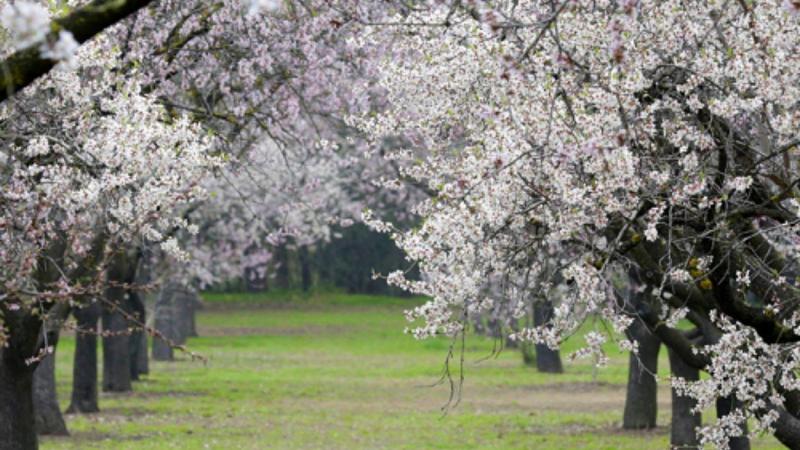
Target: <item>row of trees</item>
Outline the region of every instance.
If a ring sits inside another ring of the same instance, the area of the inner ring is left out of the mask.
[[[402,271],[389,274],[389,283],[432,300],[411,312],[415,337],[460,336],[476,317],[490,312],[505,321],[523,318],[534,297],[533,320],[514,332],[515,339],[555,349],[590,318],[600,317],[615,333],[598,328],[585,334],[586,347],[574,355],[605,364],[603,345],[609,339],[635,354],[644,349],[635,326],[652,332],[686,366],[709,373],[703,381],[674,366],[673,388],[702,409],[719,403],[727,406],[717,421],[700,429],[700,443],[726,448],[747,434],[747,420],[791,447],[800,447],[798,314],[798,154],[799,6],[791,1],[750,2],[449,0],[432,2],[336,1],[178,1],[96,0],[63,4],[2,1],[3,49],[0,167],[0,311],[3,320],[0,366],[0,431],[11,448],[36,448],[32,409],[32,372],[57,341],[53,333],[71,308],[102,298],[115,318],[127,316],[140,260],[155,268],[148,283],[200,287],[252,270],[259,276],[283,244],[300,249],[329,238],[333,228],[359,218],[393,239],[420,273],[419,280]],[[110,317],[109,332],[125,323]],[[693,325],[689,331],[677,326],[683,319]]]
[[[271,252],[270,257],[253,266],[248,266],[240,277],[227,279],[210,287],[211,290],[240,291],[297,290],[325,289],[329,288],[342,289],[352,293],[407,295],[405,291],[386,284],[381,276],[395,269],[409,266],[402,253],[388,236],[369,230],[364,224],[357,223],[347,227],[338,227],[333,230],[333,239],[327,242],[318,242],[311,246],[296,246],[288,243],[278,246]]]
[[[141,328],[141,294],[160,285],[159,309],[173,313],[160,315],[156,335],[178,341],[154,349],[156,355],[169,356],[172,347],[180,342],[183,300],[164,293],[197,289],[263,266],[287,241],[300,248],[329,239],[333,227],[350,223],[366,203],[379,208],[393,200],[368,182],[369,175],[383,167],[360,157],[357,143],[346,142],[342,115],[370,107],[370,87],[363,77],[372,49],[356,47],[348,40],[358,4],[287,4],[276,14],[277,2],[96,0],[75,3],[2,1],[3,88],[0,209],[2,353],[0,367],[0,449],[35,449],[33,378],[38,366],[49,374],[60,326],[73,309],[81,322],[77,370],[92,370],[91,341],[99,302],[103,308],[104,388],[124,391],[141,368],[130,364],[142,340],[130,328]],[[73,407],[93,409],[91,386],[87,381]]]

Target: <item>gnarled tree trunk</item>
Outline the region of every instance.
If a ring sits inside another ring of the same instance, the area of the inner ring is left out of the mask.
[[[629,359],[629,373],[623,419],[623,429],[648,429],[656,427],[657,411],[657,384],[654,376],[657,372],[658,358],[661,343],[658,337],[652,334],[644,323],[637,318],[631,325],[626,332],[630,340],[638,343],[638,354],[631,353]]]
[[[162,287],[158,294],[154,311],[154,327],[163,337],[154,337],[152,345],[152,356],[154,360],[161,361],[170,361],[174,359],[173,349],[169,342],[166,342],[163,338],[175,341],[178,334],[176,321],[174,317],[176,313],[175,311],[174,298],[176,294],[177,287],[176,283],[171,282],[167,282]]]
[[[26,364],[23,360],[31,355],[24,355],[17,349],[13,347],[0,348],[0,450],[36,450],[38,446],[37,434],[35,428],[33,397],[33,381],[34,367]]]
[[[148,333],[142,331],[138,340],[138,350],[136,354],[137,359],[136,366],[139,374],[149,374],[149,351]]]
[[[124,289],[119,289],[120,292],[107,294],[107,298],[114,301],[114,307],[108,307],[104,308],[102,316],[103,334],[103,392],[126,392],[132,390],[131,375],[130,335],[128,331],[129,323],[122,311],[127,308]],[[111,288],[110,291],[116,288]]]
[[[670,440],[671,448],[688,450],[699,449],[699,441],[696,429],[702,425],[701,415],[691,411],[697,404],[696,400],[686,396],[679,395],[673,387],[672,392],[672,410]],[[678,354],[670,349],[668,351],[671,372],[674,377],[679,377],[689,381],[699,381],[699,370],[686,364]]]
[[[55,376],[55,349],[52,354],[47,354],[34,371],[33,392],[34,400],[35,426],[37,433],[41,435],[59,435],[63,436],[69,434],[59,406],[56,389]]]
[[[177,330],[178,334],[175,339],[177,344],[184,344],[190,336],[196,334],[196,330],[194,330],[194,316],[200,302],[196,291],[186,286],[180,286],[174,298],[175,310],[176,314],[174,318],[177,323]]]
[[[47,435],[69,435],[59,405],[56,391],[55,374],[55,354],[63,322],[68,318],[71,308],[67,303],[58,303],[49,310],[44,323],[44,334],[39,336],[39,346],[45,350],[34,372],[33,391],[35,426],[38,434]]]
[[[129,340],[130,362],[130,374],[131,380],[135,381],[139,380],[141,374],[147,373],[146,335],[144,329],[137,325],[131,334]],[[145,324],[146,316],[146,310],[143,298],[138,292],[130,291],[128,293],[131,311],[133,316],[139,324]],[[145,343],[144,348],[144,355],[141,354],[143,341]]]
[[[126,392],[132,390],[131,376],[130,327],[137,326],[128,319],[133,314],[129,292],[123,285],[131,283],[135,280],[136,264],[136,258],[124,253],[115,256],[108,270],[109,286],[106,290],[105,302],[102,315],[103,335],[103,391],[110,392]]]
[[[73,369],[73,377],[71,401],[66,413],[93,413],[99,411],[98,402],[97,343],[98,322],[100,318],[101,308],[98,303],[94,302],[84,307],[74,310],[73,314],[77,322],[78,332],[76,336],[76,342]]]

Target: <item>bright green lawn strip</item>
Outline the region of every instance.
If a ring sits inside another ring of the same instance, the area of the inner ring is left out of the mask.
[[[465,353],[465,383],[461,404],[443,418],[439,408],[448,401],[449,386],[425,387],[438,381],[449,341],[442,339],[419,342],[402,333],[404,303],[364,308],[364,299],[343,298],[337,306],[323,305],[290,309],[268,307],[245,311],[203,311],[197,320],[201,328],[220,334],[190,340],[189,347],[209,358],[208,365],[197,362],[152,363],[152,375],[130,395],[102,396],[102,415],[70,418],[74,439],[45,439],[44,449],[79,448],[147,449],[378,448],[458,448],[615,449],[666,448],[667,436],[663,428],[654,433],[624,433],[619,430],[627,357],[611,350],[612,367],[595,371],[587,360],[566,365],[566,375],[542,375],[522,365],[518,352],[509,349],[490,359],[495,340],[470,336]],[[68,402],[73,340],[65,337],[59,345],[58,384],[63,407]],[[577,404],[558,405],[547,401],[548,391],[557,399],[577,388]],[[590,408],[579,403],[604,395],[620,397],[620,403],[600,403]],[[754,442],[754,449],[780,448],[771,437]],[[660,372],[666,376],[666,352],[661,351]],[[566,343],[566,353],[579,347],[577,339]],[[662,409],[659,420],[666,424],[670,411]],[[592,384],[593,374],[600,384]]]

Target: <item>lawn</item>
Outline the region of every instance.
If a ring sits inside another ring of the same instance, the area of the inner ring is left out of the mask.
[[[43,438],[43,449],[464,449],[668,449],[668,431],[665,426],[649,432],[624,432],[620,429],[628,356],[611,351],[612,365],[596,372],[589,361],[567,363],[565,375],[545,375],[523,365],[519,354],[511,349],[493,355],[494,340],[478,337],[467,338],[463,366],[464,381],[458,404],[445,409],[452,389],[447,381],[440,383],[449,340],[416,341],[402,332],[406,325],[402,311],[420,300],[337,294],[303,296],[282,293],[265,295],[206,294],[207,308],[198,315],[199,338],[190,339],[189,348],[207,358],[207,363],[182,358],[172,363],[151,363],[151,373],[129,394],[101,394],[101,414],[67,417],[71,438]],[[74,340],[65,336],[58,347],[58,386],[62,407],[66,407],[70,392]],[[660,425],[669,422],[669,389],[664,383],[659,394]],[[754,440],[753,449],[781,448],[771,436]],[[662,351],[661,373],[666,376],[666,353]],[[458,360],[452,365],[452,374],[458,384]],[[580,343],[568,342],[566,352]]]

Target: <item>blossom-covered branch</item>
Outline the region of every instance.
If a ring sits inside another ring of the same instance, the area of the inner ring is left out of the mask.
[[[43,27],[49,30],[42,34],[42,40],[56,43],[66,39],[62,33],[67,31],[76,44],[82,44],[104,30],[131,15],[151,3],[152,0],[94,0],[88,4],[77,9],[64,17],[53,20],[52,25],[41,20],[26,24],[31,27]],[[5,100],[51,70],[59,61],[61,53],[54,54],[43,51],[39,41],[33,41],[26,47],[15,52],[0,62],[0,101]],[[28,30],[28,32],[37,35],[36,31]],[[8,14],[15,14],[13,10]]]

